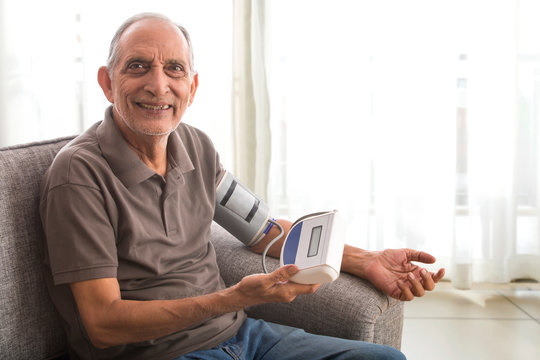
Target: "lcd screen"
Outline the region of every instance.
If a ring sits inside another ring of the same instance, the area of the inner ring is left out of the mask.
[[[322,230],[322,225],[313,228],[311,234],[310,242],[308,252],[308,257],[312,257],[317,255],[320,243],[321,236]]]

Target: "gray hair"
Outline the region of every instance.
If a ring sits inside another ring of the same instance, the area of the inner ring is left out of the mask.
[[[194,65],[194,58],[193,49],[190,36],[187,30],[181,25],[175,23],[165,16],[157,13],[141,13],[128,18],[117,30],[110,44],[109,53],[106,65],[111,78],[113,73],[113,71],[119,60],[119,53],[118,44],[120,39],[123,34],[130,26],[139,21],[149,19],[156,19],[165,21],[170,23],[177,27],[183,34],[188,44],[190,61],[190,75],[195,74]]]

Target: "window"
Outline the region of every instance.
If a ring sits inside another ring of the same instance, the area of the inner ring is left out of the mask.
[[[293,219],[307,212],[337,209],[346,214],[348,225],[347,242],[369,249],[406,246],[429,250],[449,266],[449,274],[462,263],[477,268],[475,279],[497,281],[518,275],[508,269],[521,253],[540,255],[538,227],[538,127],[540,123],[540,25],[536,18],[540,10],[538,2],[530,0],[433,2],[420,0],[375,2],[278,0],[271,2],[271,77],[273,153],[270,189],[271,208]]]

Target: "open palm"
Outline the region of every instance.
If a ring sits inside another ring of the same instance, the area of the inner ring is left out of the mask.
[[[418,265],[411,263],[414,261],[424,263],[434,263],[435,259],[433,256],[424,252],[408,249],[388,249],[383,251],[373,253],[364,270],[364,277],[379,289],[394,298],[401,300],[411,300],[416,296],[423,296],[426,289],[432,291],[436,284],[444,275],[444,269],[440,269],[437,273],[432,273]]]

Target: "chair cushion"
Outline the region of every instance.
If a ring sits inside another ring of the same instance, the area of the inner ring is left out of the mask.
[[[2,304],[0,316],[0,353],[3,359],[40,359],[55,358],[66,351],[66,339],[58,316],[48,295],[43,275],[43,245],[38,207],[39,195],[39,186],[42,176],[61,147],[68,143],[69,137],[55,140],[0,149],[0,241],[1,245],[0,262],[0,303]]]

